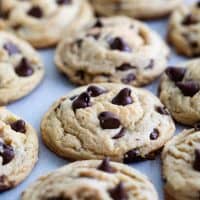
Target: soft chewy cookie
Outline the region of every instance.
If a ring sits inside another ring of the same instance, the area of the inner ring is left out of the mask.
[[[180,7],[172,14],[169,25],[169,30],[168,37],[170,42],[174,45],[178,52],[187,56],[200,56],[200,1],[195,4],[190,6],[186,5],[184,5]]]
[[[81,200],[142,200],[158,200],[157,194],[152,184],[146,177],[135,170],[129,167],[122,164],[111,162],[107,158],[102,161],[90,160],[92,161],[80,161],[63,167],[50,174],[47,175],[40,178],[23,193],[21,200],[51,200],[60,199]]]
[[[196,59],[176,66],[172,66],[168,68],[162,78],[160,86],[160,99],[169,110],[170,112],[177,121],[187,125],[192,125],[200,120],[200,108],[199,104],[200,100],[200,59]]]
[[[163,172],[165,183],[166,200],[199,200],[200,194],[199,195],[200,187],[200,129],[200,124],[197,124],[194,129],[184,131],[174,138],[167,143],[164,149],[162,154],[163,166]]]
[[[109,83],[105,84],[96,84],[78,88],[56,102],[45,115],[41,124],[41,130],[43,139],[46,145],[53,151],[60,156],[74,160],[83,159],[101,159],[108,155],[113,160],[126,163],[147,159],[151,157],[151,153],[159,149],[172,137],[174,130],[174,125],[171,118],[166,110],[157,97],[154,96],[146,90],[138,89],[121,84],[116,84]]]
[[[90,0],[98,14],[106,16],[117,15],[125,15],[136,18],[148,19],[152,18],[156,18],[164,16],[168,14],[181,3],[182,0],[151,0],[151,2],[148,1],[150,0]]]
[[[6,104],[10,102],[14,101],[26,95],[32,91],[40,82],[43,76],[44,72],[43,65],[39,56],[36,52],[30,45],[25,42],[6,32],[0,31],[0,105]]]
[[[139,86],[150,83],[153,80],[165,69],[167,58],[169,51],[166,45],[156,33],[148,28],[146,25],[138,21],[125,17],[113,17],[107,18],[98,19],[88,26],[88,28],[74,37],[69,37],[62,41],[61,42],[57,49],[55,61],[58,68],[68,76],[71,81],[80,84],[87,84],[93,82],[116,82]]]
[[[1,107],[0,110],[0,192],[14,187],[24,180],[31,171],[35,164],[38,158],[38,141],[35,130],[27,123],[4,108]]]
[[[56,44],[60,40],[63,30],[68,26],[72,25],[78,29],[92,18],[92,11],[89,5],[86,0],[33,0],[25,1],[17,0],[13,1],[9,0],[2,0],[2,8],[4,12],[4,21],[6,25],[6,29],[13,32],[22,38],[30,42],[34,46],[38,48],[48,47]]]

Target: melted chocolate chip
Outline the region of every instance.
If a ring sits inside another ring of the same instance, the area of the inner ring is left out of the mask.
[[[97,19],[97,20],[93,27],[96,28],[102,28],[103,26],[103,24],[101,20],[99,19]]]
[[[16,121],[11,124],[10,123],[11,128],[17,132],[26,133],[26,125],[25,121],[21,120],[18,120]]]
[[[0,143],[0,155],[3,159],[3,163],[1,164],[5,165],[9,163],[14,157],[14,151],[12,147],[8,145],[1,142]]]
[[[104,93],[107,92],[105,89],[100,88],[96,86],[90,86],[87,88],[87,92],[91,97],[95,97],[99,96]]]
[[[195,149],[195,153],[194,151],[195,155],[195,157],[193,165],[193,167],[196,171],[200,171],[200,149]]]
[[[131,52],[131,49],[130,48],[125,42],[122,38],[118,37],[115,38],[110,41],[110,49],[112,50],[116,50],[128,52]]]
[[[36,18],[42,18],[43,17],[43,13],[42,9],[38,6],[33,6],[27,13],[28,15]]]
[[[165,72],[166,72],[167,76],[173,81],[175,82],[182,81],[186,72],[186,69],[185,68],[177,67],[168,67]]]
[[[137,67],[130,65],[132,64],[127,63],[123,63],[123,64],[116,68],[117,70],[122,71],[126,71],[132,69],[136,69]]]
[[[31,76],[33,73],[34,72],[32,67],[31,66],[31,65],[26,58],[22,58],[20,62],[16,68],[15,69],[16,74],[18,74],[20,76],[24,77]]]
[[[111,138],[114,139],[118,139],[124,136],[125,134],[125,128],[120,128],[122,129],[118,132],[120,133],[118,133],[113,137]]]
[[[151,140],[155,140],[158,139],[159,135],[159,133],[158,129],[154,129],[152,133],[150,134],[150,138]]]
[[[125,88],[123,89],[113,98],[112,103],[112,104],[124,106],[128,105],[133,103],[133,100],[131,96],[131,90],[129,88]]]
[[[182,23],[183,25],[188,26],[193,25],[198,23],[198,19],[194,16],[191,14],[189,14],[183,19]]]
[[[194,125],[195,131],[200,131],[200,122],[198,123],[197,123]]]
[[[128,200],[128,196],[123,183],[121,181],[116,187],[110,190],[109,189],[109,193],[113,200]]]
[[[154,60],[152,58],[149,63],[144,69],[148,70],[146,69],[152,69],[154,66]]]
[[[76,111],[78,109],[89,107],[91,106],[90,97],[88,94],[89,93],[84,92],[81,94],[73,101],[72,106],[73,110]]]
[[[106,158],[104,158],[102,162],[98,167],[97,169],[102,171],[110,173],[114,173],[115,171],[110,164],[110,160],[107,156]]]
[[[165,109],[167,108],[163,107],[157,106],[156,109],[156,111],[162,115],[169,115],[169,112]]]
[[[76,76],[80,78],[82,80],[84,80],[85,76],[85,74],[83,70],[78,70],[75,75]]]
[[[181,91],[184,96],[187,96],[192,97],[197,93],[200,91],[200,85],[196,82],[192,81],[189,81],[185,82],[177,82],[176,85]]]
[[[8,42],[4,44],[3,48],[8,52],[9,56],[20,53],[20,51],[18,47],[16,45],[11,42]]]
[[[100,122],[100,125],[102,129],[115,129],[119,128],[121,124],[119,118],[112,113],[110,112],[103,112],[99,114],[98,118]]]
[[[123,162],[127,164],[129,163],[142,161],[146,158],[142,158],[140,153],[139,149],[135,148],[136,149],[133,149],[129,151],[126,153],[125,153],[124,157]]]
[[[72,2],[72,0],[58,0],[56,1],[58,5],[60,5],[71,4]]]
[[[135,80],[136,78],[135,74],[133,73],[129,73],[124,79],[123,77],[121,81],[126,84],[128,84]]]

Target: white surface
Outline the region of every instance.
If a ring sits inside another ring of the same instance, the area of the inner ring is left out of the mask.
[[[39,129],[42,117],[54,101],[75,87],[70,83],[67,80],[64,76],[57,71],[54,65],[53,58],[54,60],[54,50],[44,50],[40,52],[45,64],[46,71],[45,78],[41,85],[32,93],[28,96],[8,106],[8,109],[12,111],[26,120],[32,124],[38,132],[40,143],[39,161],[34,169],[28,178],[21,184],[17,187],[9,191],[0,194],[0,200],[19,200],[21,192],[29,185],[40,176],[52,171],[57,168],[62,166],[67,163],[67,161],[57,156],[44,146],[41,140],[41,137]],[[160,196],[160,200],[163,200],[163,193],[162,189],[163,185],[161,177],[160,162],[159,157],[154,161],[146,161],[139,163],[130,165],[148,176],[152,181],[156,188]],[[151,27],[164,37],[166,36],[167,24],[167,20],[156,20],[148,23]],[[168,65],[175,65],[179,62],[187,59],[176,55],[172,52],[171,58]],[[158,83],[156,80],[154,83],[147,87],[150,90],[156,94]],[[180,126],[177,126],[177,132],[179,132],[181,128]],[[189,0],[187,2],[191,2],[196,0]]]

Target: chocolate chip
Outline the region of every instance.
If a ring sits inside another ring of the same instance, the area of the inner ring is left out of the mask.
[[[15,69],[15,72],[20,76],[24,77],[31,76],[33,73],[34,72],[32,67],[31,66],[31,65],[27,59],[26,58],[22,58],[20,62]]]
[[[35,5],[37,6],[33,6],[27,13],[29,15],[36,18],[42,18],[43,14],[42,10],[39,6]]]
[[[200,86],[197,82],[191,81],[188,81],[184,82],[177,82],[176,85],[181,91],[185,97],[186,96],[193,97],[194,95],[200,91]]]
[[[200,131],[200,122],[198,123],[197,123],[194,125],[195,131]]]
[[[98,118],[100,121],[100,125],[102,129],[115,129],[119,128],[121,124],[120,121],[117,116],[116,117],[113,113],[109,112],[103,112],[99,114]]]
[[[128,84],[135,80],[136,78],[135,74],[133,73],[129,73],[126,77],[121,79],[121,80],[123,83]]]
[[[8,145],[1,142],[0,143],[0,155],[3,159],[3,163],[1,164],[5,165],[9,163],[14,157],[14,151],[12,147]]]
[[[122,129],[118,132],[120,133],[118,133],[113,137],[111,138],[114,139],[118,139],[124,136],[125,134],[125,128],[120,128]]]
[[[109,193],[113,200],[128,200],[128,196],[123,183],[121,181],[116,187],[110,190],[109,189]]]
[[[189,14],[183,19],[182,24],[186,26],[193,25],[198,23],[198,19],[193,15],[191,14]]]
[[[156,111],[162,115],[169,115],[169,112],[165,109],[167,108],[163,107],[157,106],[156,109]]]
[[[122,38],[118,37],[115,38],[110,41],[110,49],[112,50],[116,50],[128,52],[131,52],[131,49],[130,48],[125,42]]]
[[[144,69],[148,70],[146,69],[152,69],[154,66],[154,60],[152,58],[149,63]]]
[[[126,71],[132,69],[136,69],[137,67],[130,65],[132,64],[127,63],[123,63],[123,64],[116,68],[117,70],[122,71]]]
[[[150,134],[150,138],[151,140],[155,140],[158,139],[159,135],[159,133],[158,129],[153,129],[152,133]]]
[[[78,70],[75,75],[76,76],[80,78],[82,80],[84,80],[85,76],[85,72],[82,70]]]
[[[122,89],[114,98],[113,97],[112,104],[124,106],[128,105],[133,103],[133,100],[131,96],[131,89],[127,88]]]
[[[142,158],[140,153],[139,149],[135,148],[136,149],[133,149],[129,151],[126,153],[125,153],[124,157],[123,162],[127,164],[129,163],[142,161],[146,158]]]
[[[193,167],[196,171],[200,171],[200,149],[195,149],[195,153],[194,151],[195,155],[195,157],[193,165]]]
[[[18,120],[16,121],[11,124],[10,123],[11,128],[17,132],[26,133],[26,125],[25,121],[21,120]]]
[[[72,2],[72,0],[58,0],[56,1],[58,5],[71,4]]]
[[[3,48],[8,52],[9,56],[20,53],[20,51],[18,47],[16,45],[11,42],[8,42],[4,44]]]
[[[96,23],[92,26],[95,28],[102,28],[103,26],[103,24],[101,20],[99,19],[97,19]]]
[[[87,88],[87,92],[91,97],[95,97],[99,96],[104,93],[107,92],[105,89],[100,88],[96,86],[90,86]]]
[[[106,159],[105,157],[100,165],[99,165],[97,169],[105,172],[112,173],[116,172],[112,167],[110,164],[110,160],[107,156]]]
[[[88,94],[89,93],[84,92],[81,94],[73,101],[72,106],[73,110],[76,111],[78,109],[89,107],[91,106],[90,97]]]
[[[177,67],[168,67],[165,72],[166,72],[167,76],[173,81],[175,82],[182,81],[186,72],[186,69],[185,68]]]

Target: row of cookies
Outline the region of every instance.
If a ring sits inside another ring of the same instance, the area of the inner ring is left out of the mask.
[[[86,0],[42,0],[44,1],[36,0],[27,1],[17,0],[1,0],[0,9],[0,28],[12,32],[31,43],[35,48],[42,48],[56,45],[63,37],[67,38],[69,33],[72,35],[77,32],[82,31],[82,29],[94,17],[92,8]],[[169,24],[169,41],[176,47],[177,51],[188,56],[200,56],[199,32],[200,6],[199,2],[194,5],[188,6],[184,5],[180,6],[183,0],[171,0],[167,1],[159,0],[153,1],[150,6],[147,0],[131,0],[133,1],[121,0],[114,1],[90,0],[95,10],[95,11],[105,16],[112,15],[120,15],[118,14],[139,18],[149,18],[163,16],[173,11],[177,7],[178,7],[172,14]]]

